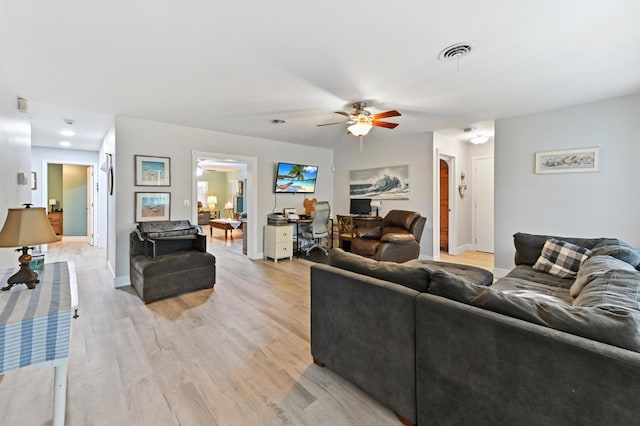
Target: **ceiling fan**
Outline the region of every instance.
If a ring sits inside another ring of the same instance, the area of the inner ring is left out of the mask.
[[[366,135],[373,126],[382,127],[393,129],[399,125],[398,123],[394,123],[382,121],[380,119],[391,117],[401,116],[401,113],[395,110],[386,111],[381,113],[373,114],[369,111],[365,109],[368,104],[365,102],[357,102],[353,103],[354,109],[352,112],[336,111],[335,113],[348,117],[350,119],[345,122],[336,122],[317,125],[318,126],[323,126],[339,124],[349,124],[348,133],[360,137],[360,149],[362,152],[362,140],[364,135]]]

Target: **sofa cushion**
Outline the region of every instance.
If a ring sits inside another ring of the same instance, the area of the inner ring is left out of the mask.
[[[577,297],[585,286],[598,277],[610,271],[621,270],[635,271],[634,267],[628,263],[610,256],[600,255],[593,255],[583,262],[578,272],[575,280],[570,289],[570,294],[573,298]]]
[[[591,253],[589,249],[564,241],[551,238],[544,245],[540,256],[532,268],[561,277],[571,277],[576,276],[581,264]]]
[[[489,271],[475,266],[438,261],[419,259],[413,259],[404,263],[404,265],[411,266],[419,266],[424,267],[432,271],[443,270],[450,273],[464,278],[474,284],[486,286],[492,285],[493,281],[493,274]]]
[[[629,309],[637,311],[640,315],[640,272],[635,270],[610,270],[598,276],[586,285],[573,302],[573,306],[601,308],[610,310]]]
[[[428,287],[430,271],[429,268],[419,265],[407,265],[390,262],[378,261],[347,252],[338,248],[333,248],[329,254],[329,265],[353,272],[388,281],[422,292],[426,292]]]
[[[534,265],[540,255],[544,245],[549,238],[554,238],[560,240],[565,241],[590,249],[603,239],[601,238],[575,238],[541,235],[522,233],[516,233],[514,236],[514,245],[516,250],[515,257],[515,265]]]
[[[592,250],[592,255],[606,255],[614,257],[627,263],[638,269],[640,268],[640,254],[637,249],[626,243],[617,239],[607,238],[603,238],[600,242],[595,245]]]
[[[574,277],[566,278],[560,277],[536,270],[530,265],[518,265],[513,269],[502,279],[497,282],[499,283],[506,279],[518,279],[530,283],[535,283],[550,287],[564,288],[568,296],[568,290],[574,282]]]
[[[431,272],[430,293],[463,303],[526,321],[634,351],[640,352],[640,312],[629,309],[608,310],[597,307],[581,307],[573,306],[559,298],[521,289],[511,291],[475,285],[462,278],[443,271]]]

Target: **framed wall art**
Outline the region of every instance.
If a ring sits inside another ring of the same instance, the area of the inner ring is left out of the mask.
[[[170,220],[170,192],[135,192],[135,222],[160,221],[166,221]]]
[[[31,172],[31,189],[33,190],[37,190],[37,173],[35,172]]]
[[[170,158],[168,157],[145,156],[139,155],[135,155],[135,186],[170,186]]]
[[[593,148],[588,148],[565,150],[538,152],[535,155],[535,174],[561,173],[594,172],[599,171],[599,162],[600,148],[597,147]]]
[[[368,169],[356,170],[350,171],[350,198],[392,199],[409,199],[409,165],[400,165]]]

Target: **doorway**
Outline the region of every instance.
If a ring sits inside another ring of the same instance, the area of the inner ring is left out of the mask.
[[[96,244],[95,232],[97,216],[94,192],[96,188],[94,174],[95,164],[48,161],[44,160],[42,168],[42,204],[47,206],[47,211],[50,215],[53,211],[60,222],[60,234],[66,240],[87,242],[90,246]]]
[[[440,159],[440,228],[440,250],[448,252],[449,250],[449,214],[450,210],[449,203],[449,165],[444,159]]]

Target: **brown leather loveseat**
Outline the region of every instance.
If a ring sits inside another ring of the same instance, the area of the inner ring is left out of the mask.
[[[384,218],[381,226],[357,231],[357,237],[352,240],[351,247],[351,252],[366,257],[381,261],[390,261],[399,263],[418,258],[420,251],[420,240],[427,220],[417,212],[401,210],[392,210]]]

